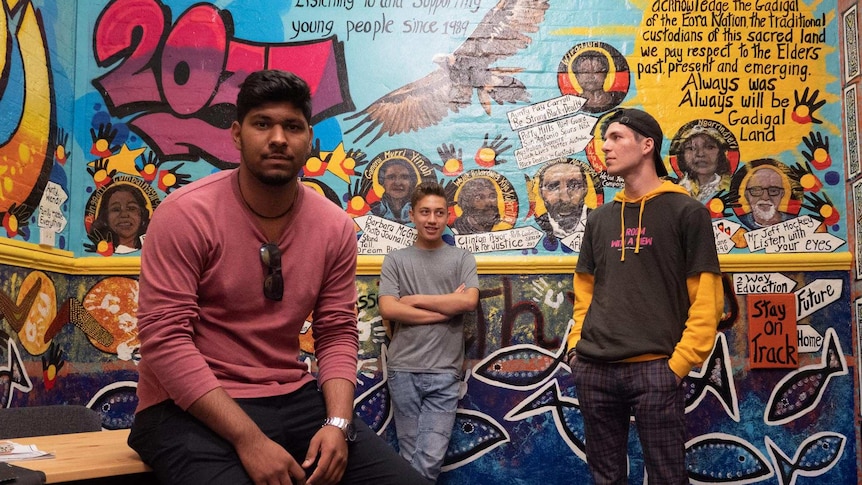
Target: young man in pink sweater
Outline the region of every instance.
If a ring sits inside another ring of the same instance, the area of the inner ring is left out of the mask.
[[[239,169],[219,172],[180,189],[165,199],[153,216],[142,254],[138,322],[142,358],[139,370],[139,404],[129,443],[155,471],[162,484],[302,484],[367,483],[412,484],[424,481],[353,413],[358,341],[355,307],[356,239],[352,220],[337,206],[300,183],[297,177],[311,150],[312,138],[310,88],[298,76],[282,71],[258,71],[247,76],[237,98],[237,118],[230,130],[241,156]],[[319,373],[316,379],[299,360],[299,332],[308,315],[312,314]]]

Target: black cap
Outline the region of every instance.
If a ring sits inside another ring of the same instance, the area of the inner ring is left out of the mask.
[[[603,138],[608,127],[611,123],[619,123],[646,137],[653,139],[654,143],[653,156],[657,175],[660,177],[668,176],[668,172],[660,155],[663,139],[663,132],[658,122],[649,114],[643,111],[636,109],[619,109],[611,114],[602,124],[601,134]]]

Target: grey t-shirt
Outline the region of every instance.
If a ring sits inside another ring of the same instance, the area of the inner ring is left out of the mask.
[[[400,297],[417,294],[445,294],[453,292],[463,283],[468,288],[478,288],[477,268],[474,256],[465,250],[444,244],[440,247],[429,251],[412,246],[387,254],[382,263],[379,295]],[[463,314],[444,322],[432,324],[412,325],[401,322],[392,321],[392,337],[388,354],[388,369],[395,371],[441,373],[452,372],[460,376],[464,357],[463,328]]]

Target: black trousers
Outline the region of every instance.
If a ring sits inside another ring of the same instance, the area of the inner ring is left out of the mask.
[[[161,484],[216,485],[236,485],[253,483],[245,471],[232,445],[212,431],[205,425],[170,401],[166,401],[137,413],[129,438],[128,443],[154,471]],[[290,395],[253,399],[237,399],[237,402],[266,435],[283,447],[299,462],[303,461],[311,439],[320,428],[327,415],[322,393],[313,381]],[[348,444],[348,462],[341,484],[407,485],[426,484],[427,480],[419,474],[359,418],[354,417],[357,434],[356,440]]]

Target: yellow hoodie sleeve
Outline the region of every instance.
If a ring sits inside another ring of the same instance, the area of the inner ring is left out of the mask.
[[[594,287],[594,277],[592,274],[575,272],[573,280],[574,298],[574,302],[573,317],[574,323],[567,337],[567,351],[573,349],[581,337],[581,333],[585,317],[593,297]]]
[[[693,367],[702,363],[713,348],[718,324],[724,309],[723,285],[719,274],[705,272],[689,277],[686,281],[691,305],[682,338],[677,344],[669,361],[669,366],[676,375],[683,379]]]

